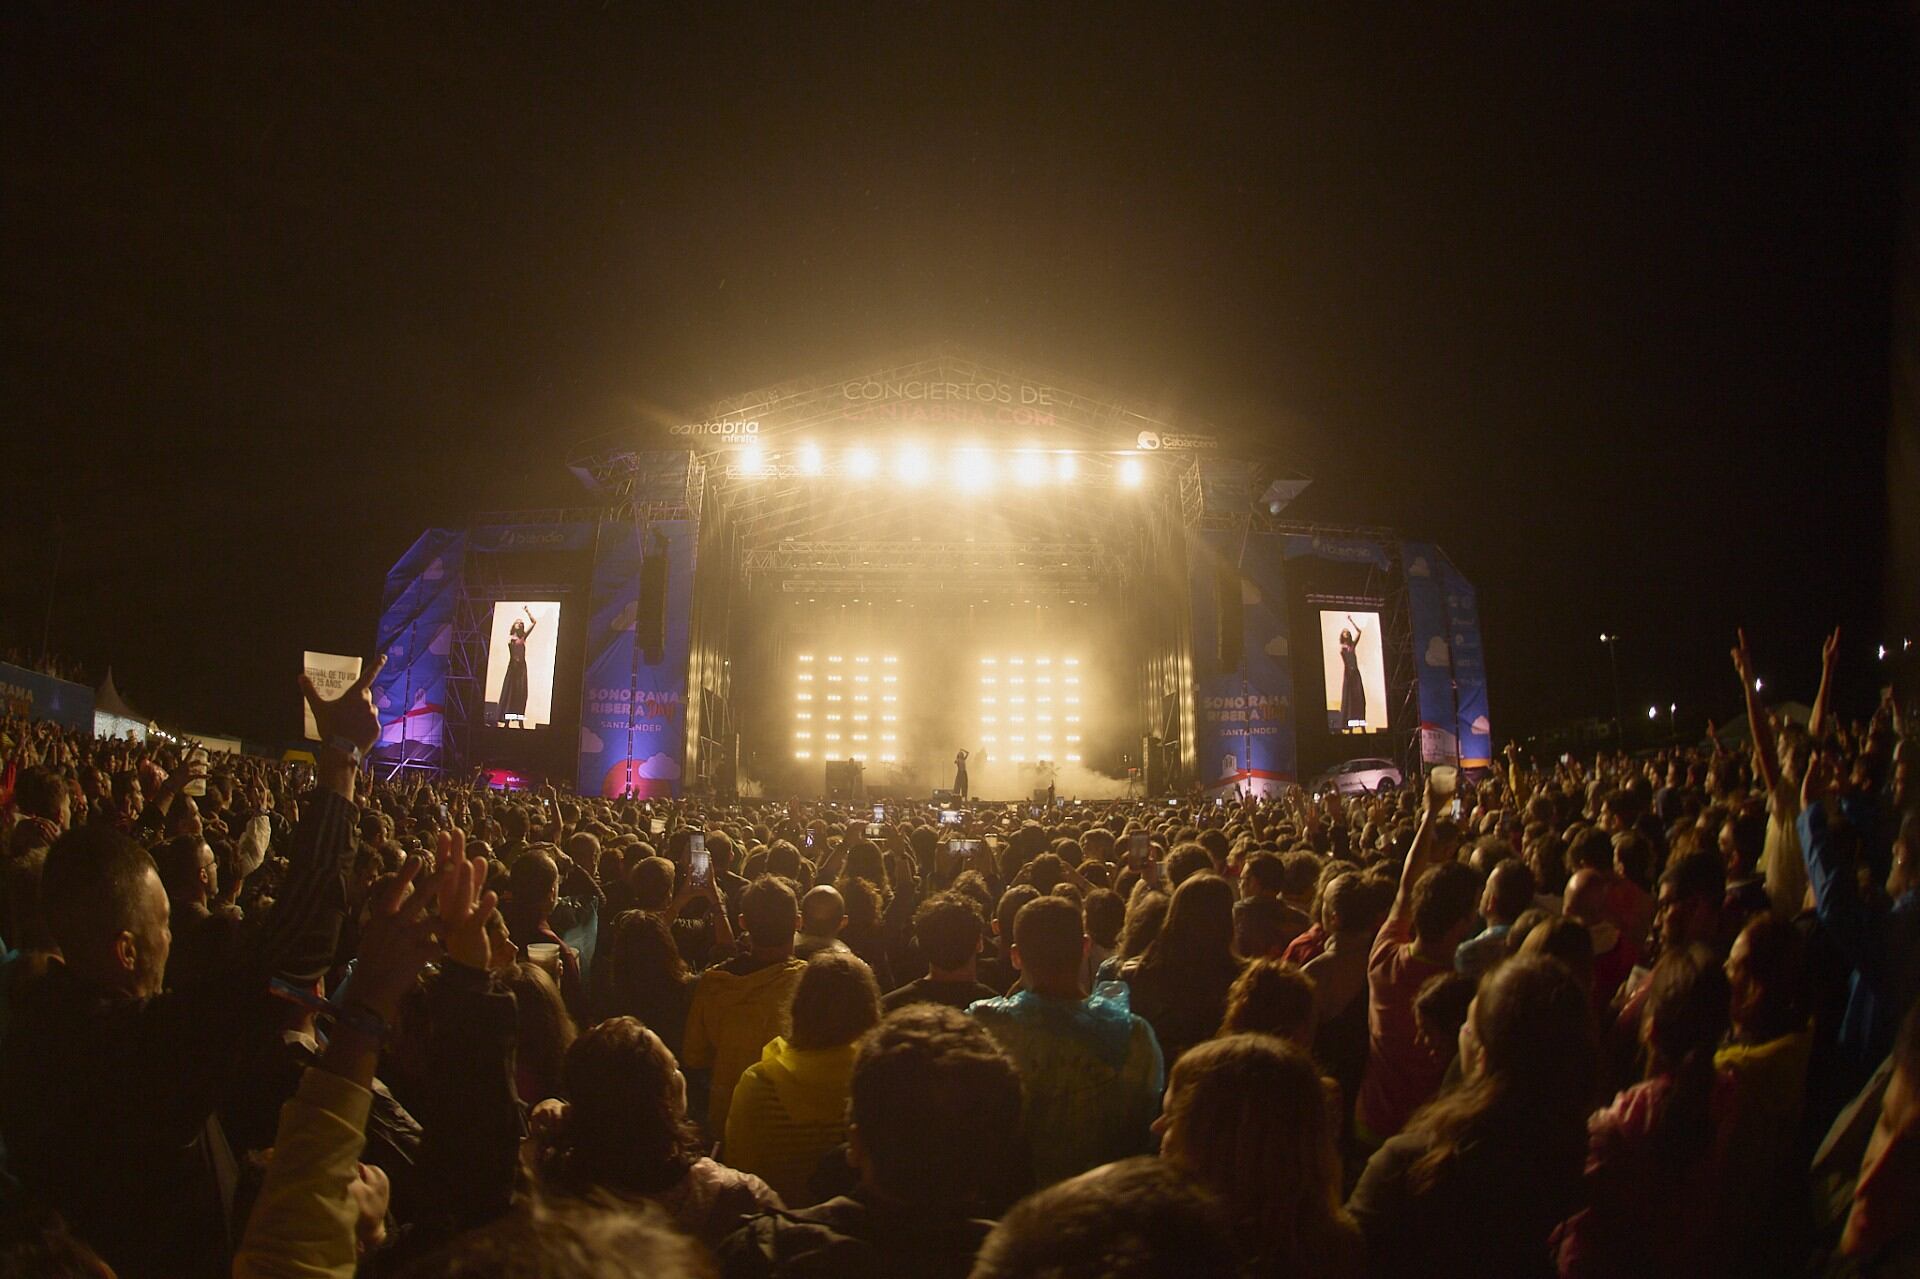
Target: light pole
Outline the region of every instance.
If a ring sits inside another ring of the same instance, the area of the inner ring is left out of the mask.
[[[1617,633],[1601,632],[1599,639],[1607,647],[1614,705],[1613,726],[1617,749],[1622,743],[1622,716],[1620,692],[1618,677],[1616,648],[1619,637]]]

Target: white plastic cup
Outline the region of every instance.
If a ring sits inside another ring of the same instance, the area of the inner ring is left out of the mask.
[[[526,948],[526,957],[529,962],[543,969],[556,978],[561,974],[560,945],[553,943],[531,943]]]
[[[1450,797],[1457,791],[1458,771],[1454,766],[1439,765],[1432,768],[1429,774],[1429,785],[1436,794],[1445,797]]]

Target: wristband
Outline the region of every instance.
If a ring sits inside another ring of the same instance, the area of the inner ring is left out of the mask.
[[[391,1029],[383,1016],[371,1008],[356,1001],[350,1001],[344,1004],[332,1004],[329,1014],[337,1028],[351,1030],[371,1039],[377,1044],[383,1044],[391,1037]]]
[[[341,736],[335,735],[327,737],[324,744],[327,749],[344,756],[351,762],[357,765],[361,760],[362,756],[359,748],[353,741]]]

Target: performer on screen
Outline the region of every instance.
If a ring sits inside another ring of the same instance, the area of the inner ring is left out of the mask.
[[[954,762],[956,770],[953,789],[960,799],[965,800],[969,797],[969,785],[967,769],[967,761],[970,754],[966,749],[962,749],[957,752]]]
[[[1351,630],[1343,629],[1339,636],[1340,653],[1344,671],[1341,705],[1342,721],[1348,730],[1364,729],[1367,723],[1366,696],[1357,658],[1357,646],[1363,633],[1361,627],[1348,615]]]
[[[509,645],[509,662],[503,681],[499,703],[502,722],[510,726],[524,727],[529,684],[526,656],[527,640],[538,622],[524,606],[525,622],[517,619],[510,626]]]

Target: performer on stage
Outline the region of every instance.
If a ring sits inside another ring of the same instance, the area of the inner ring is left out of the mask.
[[[969,753],[966,749],[962,749],[957,752],[954,760],[956,771],[953,789],[960,799],[965,800],[969,797],[969,785],[967,767]]]
[[[1348,620],[1353,629],[1341,631],[1339,639],[1341,660],[1344,668],[1341,708],[1342,723],[1348,731],[1366,728],[1367,720],[1365,690],[1357,659],[1357,646],[1363,631],[1349,614]]]
[[[526,661],[527,638],[538,623],[531,613],[523,605],[526,621],[515,620],[511,625],[509,640],[509,662],[503,680],[499,701],[499,706],[502,722],[514,727],[525,727],[525,716],[529,685],[528,669]]]

